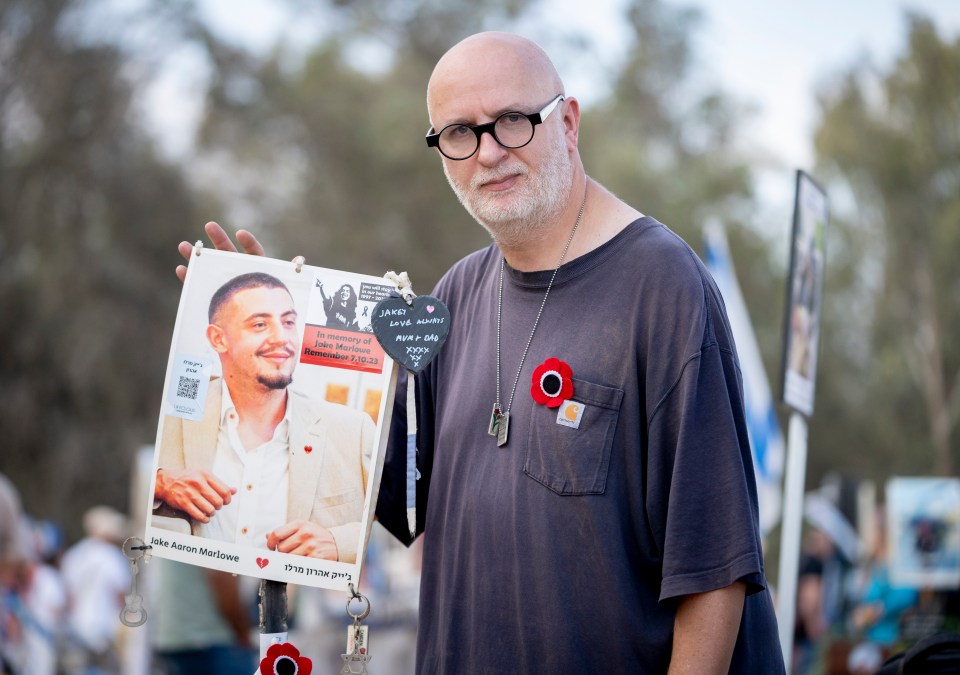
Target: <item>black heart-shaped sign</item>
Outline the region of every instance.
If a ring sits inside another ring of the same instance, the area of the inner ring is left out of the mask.
[[[380,300],[375,307],[371,322],[375,335],[385,352],[396,361],[414,373],[420,373],[435,357],[443,345],[449,333],[450,315],[448,308],[439,299],[429,296],[417,296],[409,306],[402,298],[393,296]]]

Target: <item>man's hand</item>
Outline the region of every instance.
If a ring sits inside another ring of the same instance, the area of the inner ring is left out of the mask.
[[[204,228],[207,235],[216,249],[235,252],[239,250],[226,233],[221,226],[214,222],[208,222]],[[261,256],[265,255],[265,251],[254,235],[245,230],[238,230],[236,234],[237,243],[244,253]],[[194,244],[183,240],[178,246],[178,251],[188,263],[193,252]],[[179,265],[176,269],[177,276],[182,283],[185,278],[187,269],[186,265]]]
[[[278,528],[267,535],[267,545],[269,549],[291,554],[336,561],[338,557],[338,551],[336,543],[330,530],[311,522],[302,520],[294,520]]]
[[[207,523],[217,510],[230,503],[232,496],[237,490],[228,486],[208,472],[195,469],[171,470],[161,468],[157,473],[154,497],[170,507],[184,512],[196,521]]]

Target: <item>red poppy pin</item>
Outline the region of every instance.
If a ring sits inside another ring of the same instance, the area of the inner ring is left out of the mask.
[[[265,658],[260,661],[260,675],[310,675],[312,668],[312,661],[308,658],[300,656],[299,650],[290,643],[271,645],[268,649]]]
[[[570,399],[573,395],[572,371],[568,364],[554,357],[550,357],[535,369],[532,377],[531,394],[536,402],[551,408],[557,407],[565,400]]]

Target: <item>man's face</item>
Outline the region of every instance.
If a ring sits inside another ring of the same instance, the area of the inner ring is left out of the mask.
[[[496,153],[504,158],[492,164],[474,160],[476,156],[460,161],[444,159],[444,171],[449,183],[460,201],[471,215],[494,233],[509,225],[519,226],[528,221],[538,222],[549,218],[557,212],[568,194],[572,181],[572,166],[563,135],[540,124],[530,145],[539,141],[538,147],[524,153],[530,146]],[[481,143],[496,144],[495,140],[485,136]],[[548,118],[546,125],[553,120]]]
[[[213,347],[219,352],[228,383],[235,382],[241,386],[249,386],[254,382],[269,389],[283,389],[291,383],[299,345],[296,320],[297,315],[292,298],[286,289],[260,287],[238,291],[220,310],[208,332]]]
[[[345,286],[341,288],[340,295],[341,301],[345,303],[349,300],[350,296],[350,289]]]
[[[561,102],[545,121],[536,127],[533,139],[527,146],[515,149],[504,148],[489,134],[483,135],[476,153],[467,159],[456,161],[441,156],[448,181],[465,208],[502,243],[530,231],[555,216],[565,203],[573,180],[572,152],[575,148],[566,132],[565,102]],[[544,78],[519,76],[514,62],[491,60],[484,66],[469,68],[467,63],[447,64],[435,74],[430,85],[430,120],[436,130],[453,123],[480,124],[492,121],[504,112],[515,111],[527,114],[536,112],[560,92]]]

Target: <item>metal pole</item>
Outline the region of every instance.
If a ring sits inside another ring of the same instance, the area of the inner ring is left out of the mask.
[[[265,659],[267,650],[272,644],[279,644],[287,642],[288,625],[287,620],[287,583],[263,579],[260,584],[259,595],[260,645],[260,657]]]
[[[807,457],[807,422],[801,413],[793,412],[790,417],[788,431],[787,463],[785,479],[783,514],[781,528],[781,541],[777,587],[777,610],[780,642],[786,666],[786,674],[790,675],[791,668],[800,552],[801,530],[803,515],[806,461]]]

